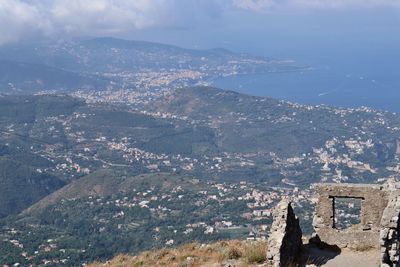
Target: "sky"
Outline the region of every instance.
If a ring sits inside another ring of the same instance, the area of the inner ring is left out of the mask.
[[[214,48],[226,48],[236,52],[240,52],[280,59],[292,59],[303,65],[308,65],[318,69],[331,70],[330,84],[342,75],[352,74],[385,83],[385,88],[391,88],[387,95],[399,97],[400,74],[398,65],[400,61],[400,0],[0,0],[0,45],[16,45],[45,40],[72,39],[99,37],[114,37],[135,40],[142,40],[177,45],[182,47],[203,49]],[[352,90],[358,94],[363,94],[364,84],[355,89],[353,83],[346,90]],[[374,92],[374,97],[384,95],[380,87]],[[314,77],[307,83],[316,84]]]
[[[0,0],[0,45],[40,39],[75,38],[91,36],[107,36],[122,37],[130,39],[151,39],[190,46],[201,46],[222,45],[234,41],[233,34],[240,38],[245,38],[246,33],[261,32],[273,35],[284,35],[304,38],[311,34],[323,37],[331,31],[343,31],[351,35],[353,31],[367,31],[378,35],[400,25],[400,0]],[[201,41],[219,36],[214,43]],[[192,44],[186,40],[192,40]]]
[[[241,52],[281,59],[292,59],[310,65],[321,62],[326,62],[350,57],[360,59],[369,58],[368,65],[371,60],[392,58],[391,53],[397,53],[394,57],[399,58],[400,36],[400,0],[0,0],[0,45],[11,45],[41,40],[48,40],[101,37],[115,37],[127,39],[151,41],[176,45],[188,48],[206,49],[219,47]],[[383,58],[379,53],[385,53]]]

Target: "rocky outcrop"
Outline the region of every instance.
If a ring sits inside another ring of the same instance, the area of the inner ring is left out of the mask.
[[[384,185],[370,184],[318,184],[314,186],[318,199],[315,209],[313,224],[318,243],[322,243],[326,247],[345,248],[355,249],[359,251],[366,250],[373,250],[379,255],[381,267],[391,267],[400,266],[400,184],[393,179],[388,179]],[[267,259],[272,266],[296,266],[302,247],[302,233],[297,219],[290,204],[287,200],[283,200],[277,206],[274,213],[274,218],[268,243]],[[337,228],[335,217],[335,198],[351,198],[360,200],[361,204],[360,222],[344,229]]]
[[[300,255],[302,247],[302,233],[298,220],[295,215],[291,205],[287,200],[284,200],[279,203],[274,212],[274,220],[271,228],[271,232],[268,241],[268,245],[267,260],[271,266],[278,267],[294,266]]]
[[[396,189],[396,184],[392,182],[388,184],[387,190],[391,191],[388,204],[384,211],[381,219],[380,242],[381,254],[381,258],[382,266],[386,267],[399,266],[400,262],[399,260],[400,252],[400,224],[399,220],[400,212],[400,192]]]

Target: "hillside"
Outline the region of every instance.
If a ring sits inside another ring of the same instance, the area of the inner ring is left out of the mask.
[[[397,128],[400,124],[400,117],[387,112],[380,112],[364,109],[342,109],[326,106],[313,106],[301,105],[277,100],[270,98],[254,97],[230,91],[223,91],[217,88],[205,87],[177,89],[169,93],[154,104],[151,104],[150,110],[168,113],[182,117],[186,117],[200,125],[206,125],[217,130],[220,148],[230,152],[236,152],[273,151],[280,154],[290,155],[311,152],[312,148],[317,148],[323,146],[327,140],[333,137],[345,137],[358,136],[362,138],[372,138],[376,132],[382,143],[391,143],[393,147],[397,135],[390,130],[380,129],[379,117],[390,119],[391,127]],[[365,135],[361,129],[366,129]]]
[[[3,156],[12,161],[20,163],[39,175],[54,177],[67,183],[102,168],[121,169],[133,174],[163,172],[195,176],[201,179],[234,182],[243,180],[255,182],[266,182],[271,185],[293,184],[299,186],[308,185],[312,182],[325,181],[374,182],[381,178],[398,175],[400,117],[396,114],[363,108],[357,109],[342,109],[325,106],[309,106],[290,103],[269,98],[255,97],[208,87],[174,89],[140,110],[121,105],[91,104],[66,96],[14,96],[0,97],[0,138]],[[51,186],[45,191],[49,193],[57,189]]]
[[[0,60],[0,92],[14,93],[28,93],[47,90],[56,90],[65,92],[78,89],[82,89],[105,88],[109,82],[105,79],[91,75],[86,75],[70,71],[66,71],[55,67],[51,67],[37,63],[24,63],[12,61],[8,61]]]
[[[35,45],[27,45],[7,47],[0,48],[0,59],[13,61],[45,64],[49,66],[68,70],[88,73],[107,72],[136,71],[146,69],[161,69],[165,68],[188,69],[199,69],[202,65],[216,70],[217,67],[231,64],[230,61],[236,61],[243,70],[251,68],[252,72],[279,69],[280,67],[290,69],[296,69],[297,65],[241,54],[237,54],[224,49],[197,50],[181,48],[176,46],[142,41],[134,41],[112,38],[97,38],[88,40],[76,41],[63,41],[51,43],[39,43]]]
[[[120,255],[105,263],[97,263],[89,264],[88,267],[94,267],[105,266],[109,267],[148,266],[161,266],[176,267],[181,266],[204,267],[217,267],[230,265],[231,266],[245,267],[246,266],[258,266],[264,263],[267,248],[265,242],[261,241],[254,244],[243,241],[224,241],[203,245],[193,243],[184,245],[174,249],[167,248],[156,251],[147,251],[136,256]]]
[[[292,61],[282,60],[275,60],[236,53],[223,49],[196,50],[182,48],[170,45],[140,41],[133,41],[111,38],[98,38],[86,40],[47,42],[0,47],[0,93],[21,93],[47,91],[55,92],[76,91],[88,93],[101,93],[107,89],[118,90],[126,90],[133,94],[145,89],[153,91],[174,87],[178,87],[202,83],[217,77],[237,74],[294,71],[305,69],[305,67],[299,65]]]
[[[4,217],[11,214],[17,214],[42,198],[65,185],[66,181],[60,178],[52,172],[42,171],[55,166],[53,162],[47,158],[36,154],[32,149],[35,144],[38,144],[39,140],[29,138],[29,133],[35,121],[45,116],[49,116],[61,114],[68,114],[82,102],[66,97],[38,97],[31,96],[27,97],[0,97],[0,193],[0,218]]]
[[[0,221],[0,238],[4,256],[0,264],[9,262],[38,265],[45,259],[56,265],[65,260],[65,265],[76,265],[110,258],[118,254],[133,253],[164,247],[170,241],[177,245],[193,241],[204,242],[227,239],[244,239],[250,236],[265,237],[270,225],[272,208],[280,198],[291,196],[297,214],[302,217],[302,230],[309,234],[312,218],[312,209],[310,184],[317,182],[366,182],[379,183],[389,177],[399,177],[400,116],[396,114],[364,108],[346,109],[323,106],[307,106],[266,98],[250,96],[208,87],[196,87],[173,90],[160,94],[139,109],[135,106],[121,104],[89,103],[67,96],[0,96],[0,143],[4,174],[1,178],[4,183],[15,187],[0,187],[0,194],[7,197],[0,205],[5,218]],[[10,210],[8,199],[19,204],[19,210]],[[14,215],[24,208],[24,214]]]
[[[11,214],[17,214],[24,209],[38,201],[55,190],[65,185],[65,182],[51,175],[44,173],[39,173],[31,166],[18,161],[14,160],[8,156],[5,156],[0,150],[0,187],[1,185],[0,194],[0,218],[5,217]]]
[[[250,192],[256,185],[249,185],[245,188],[233,187],[228,191],[214,183],[206,183],[194,178],[161,173],[135,176],[120,174],[106,170],[91,175],[69,185],[52,194],[23,214],[0,221],[0,246],[6,248],[1,253],[0,264],[19,262],[24,265],[33,264],[39,265],[43,260],[49,260],[55,265],[65,258],[67,266],[75,266],[101,259],[106,260],[118,254],[135,253],[151,249],[160,249],[167,244],[180,245],[192,241],[204,243],[212,241],[245,237],[250,229],[247,223],[251,220],[237,215],[251,212],[245,201],[232,201]],[[230,220],[237,226],[225,229],[221,221]],[[221,230],[215,231],[214,222],[219,222]],[[224,192],[223,199],[214,198]],[[109,178],[105,184],[101,182],[105,177]],[[103,187],[110,186],[113,192]],[[260,224],[269,220],[259,220]],[[10,245],[11,240],[15,245]],[[17,246],[13,240],[17,240]],[[22,252],[27,253],[23,257]]]
[[[146,186],[148,188],[159,186],[161,191],[168,190],[179,182],[179,186],[186,189],[190,186],[193,191],[196,187],[193,183],[190,183],[190,178],[184,177],[178,177],[168,173],[144,174],[137,176],[130,176],[127,172],[121,171],[113,171],[109,169],[101,169],[70,183],[39,201],[28,209],[24,211],[24,214],[30,215],[31,213],[40,212],[47,207],[59,203],[64,199],[79,199],[91,197],[107,197],[118,194],[126,194],[133,190],[140,190],[142,186]],[[205,189],[204,184],[202,189]]]
[[[315,106],[303,105],[267,98],[250,96],[208,87],[194,87],[174,90],[160,97],[158,101],[147,106],[148,110],[166,117],[170,116],[179,118],[199,127],[209,127],[215,132],[217,145],[220,151],[230,153],[230,157],[243,155],[242,162],[251,163],[242,166],[242,170],[253,163],[257,170],[270,169],[265,172],[271,174],[274,168],[269,167],[280,165],[281,180],[286,177],[298,185],[302,183],[309,184],[314,178],[338,181],[345,180],[354,182],[363,181],[368,181],[381,170],[381,177],[389,175],[388,170],[396,169],[396,164],[400,151],[398,147],[399,141],[400,116],[394,113],[379,111],[363,107],[356,109],[345,109],[319,105]],[[297,175],[303,171],[308,172],[306,180]],[[224,165],[225,169],[229,169],[228,165]],[[315,172],[318,168],[322,172]],[[396,171],[393,175],[399,175]]]

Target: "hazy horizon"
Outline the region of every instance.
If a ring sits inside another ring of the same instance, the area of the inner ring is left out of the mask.
[[[326,1],[322,0],[228,0],[200,1],[196,0],[150,1],[123,1],[99,0],[90,2],[79,0],[68,1],[54,0],[39,1],[35,0],[19,0],[12,3],[2,0],[0,4],[0,18],[3,22],[0,27],[0,44],[11,46],[46,40],[110,37],[157,42],[195,49],[224,48],[237,52],[277,59],[292,59],[303,65],[308,65],[317,70],[327,70],[323,75],[311,76],[293,88],[293,82],[288,84],[287,79],[300,80],[305,79],[282,76],[276,79],[269,77],[251,77],[242,84],[236,80],[220,83],[221,87],[236,90],[250,94],[271,96],[301,102],[350,106],[367,105],[379,108],[392,110],[396,106],[395,99],[400,99],[400,93],[397,89],[400,85],[400,76],[397,68],[400,57],[400,2],[388,0],[379,1],[343,0]],[[345,83],[348,76],[360,78],[364,83]],[[357,99],[349,104],[348,92]],[[368,80],[374,84],[365,85],[364,80]],[[275,86],[265,90],[266,86]],[[357,98],[364,91],[364,96]]]

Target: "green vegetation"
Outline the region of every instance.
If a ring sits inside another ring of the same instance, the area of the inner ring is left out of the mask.
[[[16,62],[7,60],[0,60],[0,73],[2,73],[0,80],[0,91],[17,91],[21,90],[25,93],[36,92],[42,90],[52,90],[56,89],[62,91],[70,91],[79,88],[86,88],[105,87],[109,82],[102,78],[92,75],[86,75],[64,70],[56,67],[50,67],[41,63],[41,62],[37,64]]]
[[[246,259],[247,263],[252,264],[258,263],[258,264],[262,263],[266,261],[266,247],[264,243],[254,243],[256,244],[251,244],[247,246],[243,254],[243,257]]]
[[[36,120],[46,117],[62,115],[67,116],[76,110],[80,106],[84,105],[83,101],[67,96],[51,96],[53,95],[35,96],[25,95],[23,96],[6,96],[0,97],[0,121],[2,124],[9,123],[26,123],[30,124],[35,123]]]
[[[68,266],[74,266],[99,259],[107,259],[119,253],[134,253],[150,249],[160,249],[170,240],[174,240],[173,245],[180,245],[189,241],[206,242],[229,238],[229,234],[222,231],[206,233],[206,225],[212,225],[218,220],[231,220],[236,225],[243,225],[249,222],[237,215],[250,210],[246,205],[233,205],[232,201],[224,202],[209,198],[200,191],[208,190],[211,194],[217,195],[218,191],[203,183],[196,183],[192,178],[160,174],[150,175],[129,176],[122,180],[114,181],[115,194],[104,192],[96,192],[98,185],[90,184],[90,180],[95,181],[94,176],[82,179],[53,194],[60,198],[53,204],[43,205],[39,208],[34,208],[22,217],[11,217],[3,221],[4,228],[0,233],[5,240],[18,240],[19,244],[23,244],[24,250],[28,255],[34,255],[35,251],[39,251],[31,261],[24,259],[23,263],[31,262],[38,265],[43,259],[52,260],[68,259]],[[0,264],[12,263],[22,251],[17,249],[8,249]],[[100,180],[107,174],[115,176],[111,171],[102,171],[97,176]],[[84,188],[78,193],[79,185],[84,185],[88,188],[93,186],[93,191],[86,192]],[[240,191],[226,196],[227,199],[235,197]],[[69,198],[74,193],[81,198]],[[111,184],[103,184],[107,187]]]
[[[12,96],[0,98],[0,204],[0,218],[4,217],[11,214],[17,214],[30,206],[49,194],[65,185],[65,182],[52,173],[42,171],[54,165],[51,161],[34,153],[31,147],[41,140],[29,137],[28,133],[32,128],[36,120],[49,116],[56,116],[61,114],[69,115],[77,108],[82,105],[81,101],[68,97],[42,96],[43,97],[29,96]]]
[[[4,156],[0,156],[0,204],[0,218],[4,217],[11,214],[17,214],[28,207],[55,190],[62,187],[65,183],[59,179],[48,174],[39,173],[30,167],[20,162],[12,160]]]
[[[345,117],[341,116],[338,110],[326,106],[310,107],[290,104],[270,98],[264,98],[245,95],[231,91],[223,91],[217,88],[203,87],[177,89],[171,92],[169,96],[160,100],[156,105],[151,104],[150,110],[161,111],[188,117],[196,121],[214,124],[219,133],[220,149],[231,152],[242,153],[258,151],[273,151],[278,154],[287,156],[310,152],[312,148],[322,147],[329,138],[336,137],[351,137],[359,132],[356,128],[367,128],[373,131],[379,131],[379,137],[393,143],[398,136],[392,132],[371,124],[377,119],[377,114],[370,112],[355,111],[346,113]],[[400,125],[400,120],[398,116],[394,116],[390,113],[384,113],[394,126]]]
[[[220,239],[245,238],[253,229],[260,236],[264,235],[271,220],[270,209],[279,197],[297,195],[296,213],[303,217],[303,232],[310,232],[311,211],[309,184],[321,181],[348,182],[376,182],[379,178],[398,175],[400,118],[395,114],[363,109],[339,109],[323,106],[316,107],[297,105],[266,98],[253,97],[216,89],[199,87],[175,90],[140,110],[124,105],[91,104],[66,96],[0,96],[0,218],[0,235],[1,245],[0,263],[43,264],[43,260],[49,260],[55,265],[76,265],[99,259],[107,259],[119,253],[135,253],[145,250],[178,245],[190,241],[207,242]],[[263,261],[252,247],[249,253],[244,250],[227,252],[229,258],[241,257],[249,262]],[[256,202],[257,189],[263,191],[263,196]]]

